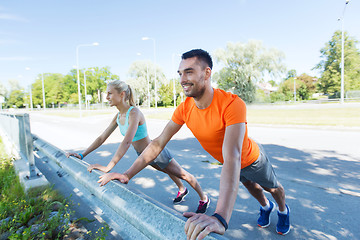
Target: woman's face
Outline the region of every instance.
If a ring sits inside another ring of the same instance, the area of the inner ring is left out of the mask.
[[[117,91],[113,86],[109,85],[107,87],[107,94],[106,98],[108,101],[110,106],[116,106],[122,102],[122,94]]]

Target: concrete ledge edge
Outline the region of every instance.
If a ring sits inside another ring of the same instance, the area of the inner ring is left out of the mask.
[[[187,239],[184,230],[186,217],[182,219],[129,190],[125,185],[117,183],[113,181],[109,182],[106,186],[100,188],[97,182],[100,172],[94,171],[88,174],[86,163],[76,158],[71,157],[67,159],[65,152],[37,137],[33,135],[35,149],[36,148],[57,164],[98,198],[120,215],[124,219],[150,239]],[[228,239],[220,235],[212,233],[204,239]]]

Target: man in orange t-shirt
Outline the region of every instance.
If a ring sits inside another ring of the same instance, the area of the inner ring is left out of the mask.
[[[212,155],[217,160],[222,163],[224,163],[222,148],[225,135],[225,130],[228,126],[242,122],[246,124],[246,105],[238,96],[219,89],[213,89],[214,93],[212,101],[209,107],[202,109],[197,108],[193,98],[186,98],[185,102],[181,103],[175,111],[171,119],[177,124],[182,125],[185,123],[206,151]],[[247,127],[245,124],[245,129],[246,129],[242,147],[241,168],[244,168],[248,166],[258,159],[259,155],[259,149],[257,144],[247,136]]]
[[[257,223],[261,227],[267,227],[270,223],[270,214],[275,208],[275,203],[265,197],[263,189],[271,193],[278,206],[278,221],[276,229],[279,234],[287,234],[290,230],[289,215],[290,211],[285,202],[285,193],[284,189],[277,179],[273,169],[261,146],[248,137],[246,117],[246,104],[237,96],[219,89],[211,88],[211,81],[212,61],[210,56],[205,50],[195,49],[183,54],[179,69],[180,81],[187,99],[177,107],[171,119],[164,129],[160,136],[153,140],[128,170],[123,173],[119,179],[122,183],[126,183],[134,176],[156,158],[175,133],[179,131],[184,123],[188,126],[205,150],[223,164],[220,181],[219,195],[215,212],[212,216],[188,212],[183,215],[189,218],[185,225],[185,229],[188,239],[202,239],[211,232],[222,234],[226,231],[237,195],[239,184],[239,179],[248,190],[260,204],[260,216]]]

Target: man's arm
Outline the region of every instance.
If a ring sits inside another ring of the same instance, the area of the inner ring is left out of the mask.
[[[241,167],[241,159],[242,147],[246,129],[245,123],[239,123],[227,127],[226,129],[223,147],[224,164],[221,173],[220,186],[220,190],[217,205],[215,212],[219,214],[228,222],[229,222],[236,199],[239,186],[240,175]]]
[[[177,124],[171,120],[170,120],[159,137],[158,137],[151,142],[142,153],[135,161],[132,165],[124,174],[128,179],[129,180],[133,177],[139,172],[143,169],[157,157],[172,137],[175,134],[179,131],[182,125]]]
[[[219,196],[215,212],[224,218],[227,223],[229,222],[236,199],[239,185],[241,165],[241,157],[242,147],[246,129],[245,123],[239,123],[237,124],[231,125],[226,128],[224,140],[222,149],[223,153],[224,163],[222,168],[220,181]],[[190,217],[186,223],[185,227],[185,231],[189,239],[202,239],[211,232],[215,232],[224,235],[225,229],[221,222],[217,218],[201,214],[188,213],[188,214],[184,216]]]

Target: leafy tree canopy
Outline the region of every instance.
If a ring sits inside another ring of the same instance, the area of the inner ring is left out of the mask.
[[[155,104],[155,66],[152,62],[148,61],[137,61],[133,62],[129,69],[128,74],[129,78],[127,82],[136,93],[137,99],[139,99],[139,103],[141,104],[146,101],[149,101],[148,94],[148,88],[150,93],[150,101]],[[158,96],[158,101],[162,101],[159,96],[159,90],[164,83],[166,86],[166,79],[165,75],[160,68],[156,67],[156,73]]]
[[[225,90],[231,90],[245,101],[248,102],[252,102],[255,98],[256,87],[254,83],[263,81],[265,76],[276,78],[283,72],[285,68],[282,62],[284,57],[283,53],[273,48],[268,49],[263,46],[262,42],[253,40],[246,43],[228,43],[225,49],[219,49],[215,51],[215,57],[217,61],[221,62],[224,66],[218,73],[214,74],[214,79],[217,83],[219,87]]]
[[[6,97],[7,94],[7,90],[4,85],[0,83],[0,96]]]
[[[319,69],[321,72],[321,76],[318,83],[318,89],[322,92],[326,94],[333,94],[340,91],[341,85],[341,67],[342,37],[341,31],[336,31],[333,35],[331,40],[325,44],[325,47],[320,50],[322,60],[315,66],[315,69]],[[350,90],[360,90],[360,53],[356,46],[358,41],[348,35],[347,32],[344,32],[344,83],[345,91]]]

